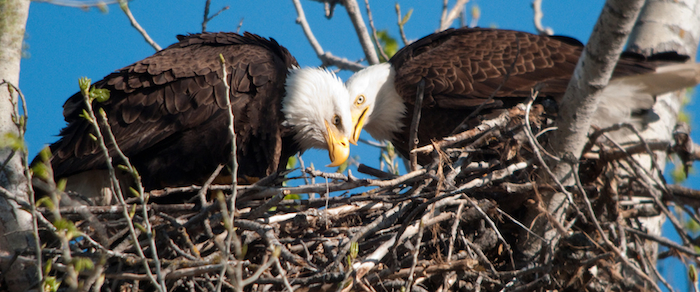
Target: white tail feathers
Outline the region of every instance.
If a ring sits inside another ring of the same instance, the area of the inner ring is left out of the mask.
[[[676,64],[657,68],[655,72],[644,74],[621,77],[611,80],[608,85],[601,94],[600,101],[598,108],[594,117],[593,124],[602,127],[607,127],[617,123],[626,122],[635,122],[631,114],[650,109],[654,106],[656,96],[662,94],[695,86],[700,82],[700,64],[696,63],[688,63],[686,64]]]
[[[694,86],[700,83],[700,64],[696,63],[687,63],[683,64],[677,64],[666,66],[658,67],[655,72],[644,74],[624,77],[616,79],[610,82],[622,83],[639,84],[644,85],[640,88],[642,92],[652,95],[657,95]]]

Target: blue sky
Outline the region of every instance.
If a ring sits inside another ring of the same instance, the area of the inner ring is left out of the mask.
[[[78,78],[85,76],[97,81],[111,72],[148,56],[155,52],[131,26],[126,17],[116,5],[108,5],[109,13],[104,13],[96,9],[82,9],[35,2],[31,4],[26,34],[30,57],[21,61],[20,87],[27,99],[29,115],[27,141],[31,158],[44,146],[57,140],[56,135],[63,126],[62,107],[64,101],[78,90]],[[312,50],[299,25],[295,24],[296,14],[292,1],[268,0],[244,1],[212,0],[212,13],[227,5],[231,8],[208,23],[208,31],[235,31],[239,23],[243,19],[242,31],[248,31],[273,38],[288,48],[302,66],[319,66],[320,62]],[[180,0],[134,0],[130,5],[132,12],[141,25],[162,48],[175,42],[177,34],[196,33],[201,31],[204,1]],[[338,7],[333,18],[329,20],[323,16],[323,5],[317,2],[302,0],[311,28],[324,49],[338,56],[358,61],[364,57],[353,28],[343,7]],[[556,34],[570,36],[586,42],[604,2],[600,0],[577,1],[543,0],[544,25],[553,28]],[[472,0],[467,6],[478,5],[482,11],[478,26],[489,26],[533,32],[531,1],[496,1]],[[435,31],[439,23],[442,1],[413,0],[400,2],[403,14],[413,7],[413,15],[405,27],[407,39],[414,40]],[[392,36],[399,37],[396,21],[395,1],[370,1],[376,29],[387,29]],[[360,162],[378,167],[378,151],[367,146],[352,147],[352,156],[360,155]],[[675,287],[685,287],[682,283],[686,268],[673,264],[663,264],[666,275],[678,275],[669,279]],[[310,151],[303,157],[308,165],[312,161],[317,167],[329,163],[327,153],[318,151]],[[697,175],[693,175],[686,184],[695,188],[700,188]],[[690,103],[688,113],[698,112],[696,103]],[[346,80],[350,72],[341,72],[340,76]],[[359,1],[363,12],[365,1]],[[700,137],[694,136],[695,141],[700,141]],[[371,138],[364,133],[362,138]]]

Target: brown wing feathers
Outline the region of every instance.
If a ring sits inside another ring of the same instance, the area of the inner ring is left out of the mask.
[[[219,54],[223,54],[227,62],[239,149],[239,175],[262,177],[278,169],[280,162],[280,152],[295,153],[297,149],[291,145],[281,145],[286,131],[279,126],[282,118],[280,113],[281,99],[284,95],[284,81],[289,68],[298,64],[288,51],[275,42],[252,34],[218,33],[179,36],[179,42],[145,59],[123,68],[95,83],[94,87],[110,89],[111,97],[107,102],[94,105],[107,111],[112,129],[121,148],[140,171],[147,189],[203,182],[218,164],[228,163],[230,159],[230,136],[227,129],[228,119],[226,112],[225,88],[221,79]],[[69,98],[64,107],[64,115],[68,124],[60,133],[61,139],[50,146],[54,155],[52,162],[56,177],[63,177],[87,170],[104,168],[104,161],[95,144],[87,135],[92,127],[79,115],[83,107],[82,97],[79,93]]]
[[[580,43],[570,38],[540,36],[522,32],[496,29],[474,28],[460,28],[447,30],[429,35],[405,47],[395,54],[390,61],[396,72],[394,83],[395,88],[409,107],[406,112],[411,113],[416,94],[417,84],[425,77],[425,91],[419,137],[422,144],[429,143],[432,139],[449,135],[459,123],[472,112],[468,109],[473,109],[485,102],[493,94],[494,98],[480,114],[489,114],[493,108],[498,109],[505,103],[514,105],[530,95],[530,90],[537,85],[541,85],[540,96],[559,98],[563,96],[583,48]],[[614,76],[646,73],[654,70],[654,64],[623,56],[615,70]],[[393,141],[399,151],[407,153],[408,130],[398,135]],[[411,118],[408,114],[403,123],[409,126]]]
[[[515,31],[488,29],[450,29],[426,37],[400,50],[390,61],[396,69],[396,89],[403,96],[415,96],[415,86],[422,76],[426,78],[426,92],[430,92],[432,96],[426,96],[427,106],[443,103],[470,107],[477,106],[492,94],[500,84],[500,89],[495,96],[500,97],[529,93],[530,88],[539,83],[547,83],[549,92],[555,93],[564,90],[577,61],[582,47],[569,45],[553,39]],[[508,82],[502,82],[508,74]]]

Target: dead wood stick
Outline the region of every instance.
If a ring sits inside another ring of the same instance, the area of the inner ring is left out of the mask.
[[[446,137],[435,143],[438,147],[442,148],[447,147],[472,138],[484,133],[485,132],[497,127],[505,127],[511,119],[512,111],[503,111],[505,112],[493,119],[484,121],[479,125],[473,128],[454,135],[452,136]],[[435,146],[429,144],[412,150],[412,152],[421,153],[429,153],[435,150]],[[520,104],[515,108],[524,111],[524,106]]]
[[[425,79],[421,77],[421,81],[418,83],[416,97],[415,101],[412,121],[410,126],[409,139],[409,147],[410,151],[409,153],[410,167],[411,171],[415,171],[417,168],[417,153],[413,151],[417,146],[419,142],[418,139],[418,129],[420,121],[421,116],[421,112],[424,95],[425,83]]]
[[[666,238],[654,235],[629,227],[625,227],[624,230],[631,233],[635,234],[648,240],[654,241],[660,244],[687,254],[696,257],[700,256],[700,253],[695,252],[692,248],[680,245]]]

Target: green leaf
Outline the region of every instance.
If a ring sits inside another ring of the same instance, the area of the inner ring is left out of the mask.
[[[135,227],[145,233],[147,233],[147,231],[145,227],[139,223],[135,222],[134,225]]]
[[[377,36],[378,40],[387,56],[390,58],[398,51],[399,47],[398,43],[396,39],[390,36],[387,30],[382,30],[377,32]],[[384,62],[388,60],[382,60]]]
[[[359,244],[356,242],[352,242],[350,248],[350,255],[352,258],[353,259],[357,258],[357,257],[359,253]]]
[[[401,22],[398,24],[401,26],[405,25],[407,23],[411,16],[413,11],[413,8],[411,8],[402,18]]]
[[[94,269],[94,263],[88,258],[81,257],[77,257],[73,259],[73,265],[76,271],[79,272],[86,270],[90,270]]]
[[[110,91],[107,89],[97,89],[93,88],[90,92],[90,99],[102,103],[110,99]]]
[[[49,277],[45,277],[44,280],[43,287],[43,291],[48,292],[56,292],[60,286],[61,285],[61,281],[60,281],[55,277],[51,276]]]
[[[286,169],[291,169],[295,168],[296,164],[297,164],[297,160],[296,156],[290,156],[288,160],[286,165]]]
[[[51,156],[51,152],[50,147],[46,146],[39,152],[39,156],[42,162],[47,162],[49,161]]]
[[[25,149],[25,144],[23,140],[18,134],[10,132],[4,134],[0,140],[0,147],[5,148],[9,148],[15,151],[21,151]]]
[[[64,191],[67,183],[67,179],[65,178],[61,178],[57,183],[56,189],[61,192]]]
[[[50,272],[51,271],[53,262],[51,261],[47,261],[44,267],[44,275],[48,275]]]
[[[135,189],[133,187],[129,187],[129,190],[134,197],[139,198],[140,196],[139,192]]]
[[[33,166],[32,166],[31,170],[33,174],[34,177],[37,177],[43,180],[49,180],[49,167],[44,163],[38,163]]]
[[[90,86],[91,82],[91,79],[87,77],[83,77],[79,78],[79,86],[81,93],[85,96],[89,96],[89,94],[88,90]]]
[[[93,120],[88,112],[84,109],[83,109],[81,114],[79,114],[79,116],[87,120],[88,122],[93,123]]]
[[[472,6],[471,13],[472,20],[473,19],[479,19],[481,15],[481,11],[478,5],[474,4],[474,6]]]
[[[67,220],[63,218],[61,218],[54,221],[53,224],[58,230],[64,233],[68,240],[74,239],[73,238],[77,235],[81,234],[80,233],[75,226],[75,224],[71,221]]]
[[[691,264],[689,267],[688,274],[689,278],[693,284],[698,282],[698,278],[697,271],[694,265]]]
[[[248,244],[242,244],[241,247],[241,258],[245,258],[246,255],[248,251],[248,246],[249,248]]]
[[[337,173],[341,173],[345,172],[345,171],[349,166],[350,159],[348,159],[345,161],[340,165],[338,167],[336,171]]]
[[[49,209],[53,210],[55,207],[50,197],[43,197],[35,202],[36,206],[39,207],[43,206]]]
[[[284,196],[284,200],[299,200],[301,199],[301,195],[299,194],[289,194]]]

